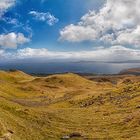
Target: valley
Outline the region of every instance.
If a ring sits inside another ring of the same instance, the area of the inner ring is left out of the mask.
[[[20,71],[0,71],[0,128],[0,140],[56,140],[65,139],[75,140],[79,139],[82,140],[86,139],[113,140],[138,140],[140,137],[139,130],[140,132],[140,76],[130,75],[127,74],[123,75],[92,76],[88,75],[82,76],[73,73],[57,74],[44,77],[32,76]]]

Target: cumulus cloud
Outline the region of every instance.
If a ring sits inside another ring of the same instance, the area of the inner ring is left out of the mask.
[[[17,51],[9,52],[9,53],[3,50],[0,50],[0,58],[7,59],[11,59],[9,60],[16,59],[24,59],[37,58],[38,60],[42,59],[46,60],[55,59],[76,60],[82,60],[99,61],[111,61],[109,60],[116,61],[134,60],[139,60],[140,58],[140,50],[126,48],[122,46],[113,46],[109,48],[107,48],[99,47],[98,49],[90,51],[85,51],[73,52],[75,51],[70,52],[66,52],[50,51],[44,48],[40,49],[27,48],[21,49],[15,50]]]
[[[0,47],[5,48],[15,48],[19,45],[21,45],[30,41],[30,39],[25,37],[22,33],[17,33],[17,34],[13,32],[6,34],[1,34],[0,37]]]
[[[59,21],[58,18],[57,18],[53,15],[48,12],[47,13],[34,11],[30,11],[29,14],[32,15],[35,19],[40,21],[45,22],[49,25],[51,26],[58,22]]]
[[[61,31],[60,32],[61,36],[60,40],[65,40],[73,42],[80,42],[86,40],[95,40],[97,38],[97,34],[96,30],[92,28],[89,26],[86,27],[79,25],[76,26],[72,24],[66,27]]]
[[[74,24],[69,25],[60,31],[60,39],[72,42],[91,41],[97,40],[107,42],[114,45],[119,45],[117,44],[124,45],[128,44],[133,45],[138,45],[140,42],[139,38],[140,34],[139,30],[140,26],[140,1],[138,0],[107,0],[103,7],[98,11],[97,12],[93,11],[90,11],[82,17],[78,23],[74,25]]]
[[[2,15],[10,8],[15,5],[16,0],[0,0],[0,19]]]
[[[126,29],[128,30],[118,32],[118,36],[116,40],[115,39],[115,43],[126,44],[133,44],[135,46],[139,46],[140,44],[140,25],[138,26],[134,29]]]

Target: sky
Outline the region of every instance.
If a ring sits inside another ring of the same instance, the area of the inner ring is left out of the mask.
[[[80,0],[0,0],[0,62],[10,61],[12,60],[17,61],[20,59],[24,60],[31,59],[35,61],[38,60],[68,60],[108,61],[112,60],[113,61],[140,60],[140,1],[138,0]]]

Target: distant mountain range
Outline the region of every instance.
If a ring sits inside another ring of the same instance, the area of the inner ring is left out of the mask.
[[[140,60],[127,60],[123,61],[78,61],[74,63],[140,63]]]
[[[123,70],[118,74],[122,74],[122,75],[126,74],[139,75],[140,75],[140,68],[132,68],[130,69]]]

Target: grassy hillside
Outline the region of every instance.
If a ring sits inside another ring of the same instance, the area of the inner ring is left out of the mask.
[[[74,140],[79,139],[81,140],[86,139],[128,140],[139,140],[140,138],[140,81],[138,76],[118,76],[112,77],[108,76],[106,77],[102,77],[84,78],[75,74],[70,73],[50,76],[46,77],[34,77],[26,74],[20,71],[6,72],[0,71],[0,133],[0,140],[49,140],[72,139]]]

